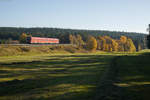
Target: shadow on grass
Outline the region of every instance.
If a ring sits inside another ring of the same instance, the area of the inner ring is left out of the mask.
[[[150,64],[149,60],[150,56],[150,53],[146,53],[136,56],[123,56],[116,60],[117,63],[116,64],[114,67],[116,66],[118,70],[118,76],[119,81],[114,83],[117,86],[123,89],[124,94],[121,96],[126,97],[122,99],[125,100],[148,100],[150,97],[149,92],[150,94]]]
[[[23,95],[23,100],[26,98],[28,100],[41,100],[73,100],[81,100],[85,99],[88,100],[92,100],[93,97],[96,93],[96,88],[99,84],[100,78],[107,68],[109,64],[109,62],[112,57],[108,56],[90,55],[78,55],[80,56],[75,55],[71,56],[50,56],[50,59],[47,59],[42,61],[22,62],[13,62],[9,64],[1,63],[1,66],[3,66],[3,71],[1,68],[2,73],[1,72],[0,77],[7,78],[11,79],[10,80],[0,81],[0,96],[6,97],[9,96]],[[24,78],[27,74],[28,78]],[[23,78],[19,78],[21,77],[19,76],[23,76]],[[9,78],[8,76],[7,74],[9,74]],[[6,74],[6,76],[4,75],[3,74]]]

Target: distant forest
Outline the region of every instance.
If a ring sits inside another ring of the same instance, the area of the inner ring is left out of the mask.
[[[43,37],[58,38],[60,39],[60,43],[64,44],[65,42],[65,44],[70,43],[69,39],[69,35],[71,34],[73,35],[77,35],[77,34],[81,35],[84,41],[87,41],[89,35],[91,35],[97,38],[99,36],[108,36],[114,39],[120,39],[121,36],[125,36],[132,39],[137,49],[139,45],[142,49],[146,48],[146,37],[147,35],[142,33],[128,32],[109,31],[99,30],[85,30],[69,29],[53,28],[25,28],[9,27],[0,27],[0,41],[2,43],[1,41],[7,41],[9,39],[15,40],[19,40],[20,35],[23,33],[28,33],[26,34],[31,35],[37,37]]]

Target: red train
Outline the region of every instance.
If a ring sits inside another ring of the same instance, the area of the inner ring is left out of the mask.
[[[34,37],[27,37],[27,43],[32,44],[58,44],[59,43],[59,39],[55,38],[48,38]]]

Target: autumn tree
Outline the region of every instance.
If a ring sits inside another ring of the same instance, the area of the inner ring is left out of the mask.
[[[78,44],[76,44],[80,47],[82,47],[84,45],[84,41],[82,39],[81,35],[78,34],[76,38],[77,38],[77,40]]]
[[[106,42],[105,46],[106,44],[105,48],[106,46],[105,51],[113,51],[113,47],[112,42],[113,39],[112,38],[108,36],[104,36],[104,37],[106,41]]]
[[[101,36],[103,37],[100,36],[97,38],[98,46],[97,45],[98,50],[101,50],[110,52],[115,51],[116,52],[117,51],[122,52],[126,51],[127,52],[132,52],[136,51],[136,49],[133,42],[130,38],[125,37],[127,36],[122,36],[121,35],[120,40],[116,40],[111,38],[112,37],[106,36]]]
[[[108,51],[118,51],[118,44],[115,40],[108,36],[99,37],[101,36],[99,36],[97,40],[98,42],[98,48],[99,50]]]
[[[87,41],[87,44],[86,45],[88,50],[91,51],[95,51],[97,48],[97,42],[95,38],[96,37],[90,36],[89,37]]]
[[[106,41],[104,37],[99,36],[97,40],[97,46],[98,50],[105,50]]]
[[[119,46],[118,44],[118,51],[120,52],[124,52],[124,48],[122,44],[119,42],[118,41]]]
[[[69,36],[70,44],[74,44],[73,35],[71,33]]]
[[[22,33],[19,39],[19,42],[22,43],[26,43],[27,41],[26,42],[27,38],[27,34],[23,33]]]
[[[123,51],[128,52],[135,52],[136,50],[135,46],[132,40],[133,39],[128,38],[124,36],[121,36],[119,42],[118,40],[119,48],[118,46],[118,51],[125,52]]]
[[[112,45],[113,51],[117,52],[118,50],[118,43],[114,40],[112,40]]]
[[[133,39],[128,38],[127,41],[128,51],[131,52],[135,52],[136,50],[135,46],[132,40]]]
[[[124,45],[126,43],[127,39],[127,37],[126,36],[122,36],[121,35],[120,40]]]
[[[125,36],[121,36],[119,41],[118,42],[119,46],[118,47],[118,51],[123,52],[128,50],[126,45],[127,41],[127,37]]]
[[[70,33],[69,37],[70,43],[73,44],[78,45],[78,41],[76,36],[75,35],[71,35]]]
[[[82,40],[82,36],[78,34],[79,35],[74,35],[70,34],[69,37],[70,43],[73,44],[77,45],[78,47],[82,47],[84,45],[84,41]]]

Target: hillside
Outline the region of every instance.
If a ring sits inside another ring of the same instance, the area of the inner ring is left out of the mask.
[[[33,36],[44,37],[54,37],[59,38],[61,43],[69,43],[69,34],[80,34],[83,38],[83,40],[86,40],[88,35],[99,36],[104,36],[106,35],[111,37],[115,39],[119,39],[122,35],[126,36],[132,39],[136,47],[138,47],[139,44],[142,48],[146,48],[145,43],[146,43],[145,40],[146,34],[133,32],[121,32],[115,31],[93,30],[83,30],[69,29],[53,28],[25,28],[9,27],[0,27],[0,38],[1,42],[3,40],[11,39],[10,38],[14,40],[18,40],[21,33],[25,33],[30,34]]]

